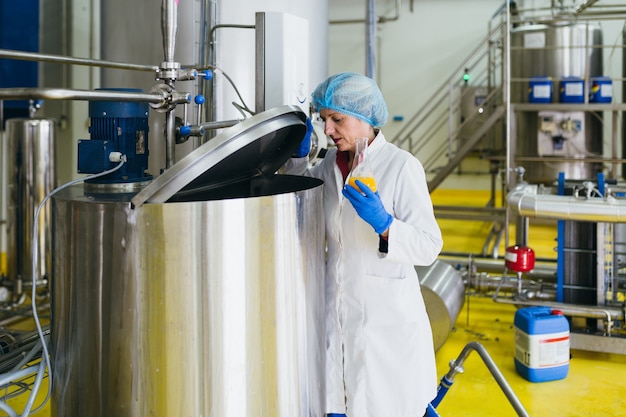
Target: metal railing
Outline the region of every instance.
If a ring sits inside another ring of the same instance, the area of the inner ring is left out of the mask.
[[[476,149],[476,145],[488,135],[493,134],[490,130],[502,117],[503,89],[502,90],[503,36],[506,32],[506,22],[499,22],[480,43],[461,63],[426,102],[407,121],[405,125],[391,141],[397,145],[418,156],[428,174],[436,174],[434,181],[429,181],[429,188],[431,192],[439,185],[446,175],[453,171],[467,153]],[[480,100],[477,106],[478,111],[463,115],[462,102],[472,100]],[[481,147],[479,151],[488,153],[493,151],[489,144]],[[475,136],[477,130],[483,131],[481,135]],[[467,146],[470,141],[473,146]]]

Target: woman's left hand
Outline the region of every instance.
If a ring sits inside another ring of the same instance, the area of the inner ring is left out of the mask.
[[[307,117],[306,122],[306,128],[305,135],[302,140],[298,148],[294,153],[292,157],[299,158],[305,157],[309,154],[311,146],[311,137],[313,130],[313,126],[310,118]]]
[[[342,193],[350,202],[360,217],[374,228],[377,234],[381,234],[387,230],[393,221],[393,217],[387,212],[383,205],[378,192],[374,192],[365,184],[359,180],[356,180],[355,183],[362,192],[349,185],[344,186]]]

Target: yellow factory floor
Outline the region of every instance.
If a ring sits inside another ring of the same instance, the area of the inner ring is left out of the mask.
[[[436,355],[438,373],[440,377],[448,373],[450,360],[456,359],[468,342],[478,342],[484,347],[529,415],[533,417],[626,416],[626,356],[572,350],[568,376],[561,380],[536,383],[527,381],[516,373],[514,366],[514,334],[513,323],[515,307],[508,304],[495,303],[491,298],[473,296],[467,298],[458,318],[454,329]],[[517,415],[477,352],[472,352],[464,363],[464,373],[457,375],[451,388],[437,409],[442,417],[484,416],[503,417]],[[444,237],[444,251],[456,253],[461,252],[480,252],[491,223],[439,219]],[[488,197],[488,193],[444,190],[433,193],[433,204],[447,205],[458,204],[480,206]],[[534,247],[538,258],[554,256],[553,229],[541,227],[534,229],[531,224],[530,242],[539,242]],[[8,401],[19,414],[28,396],[23,395]],[[37,417],[50,416],[49,402],[43,409],[33,415]],[[47,388],[47,377],[38,396],[42,399]]]
[[[533,417],[626,416],[626,355],[570,350],[569,374],[564,379],[537,383],[528,381],[516,373],[514,362],[514,329],[513,322],[516,309],[513,305],[494,302],[491,297],[472,296],[466,299],[453,331],[436,355],[438,373],[440,377],[448,373],[450,360],[456,359],[468,342],[479,342],[491,357],[528,414]],[[478,354],[473,351],[464,363],[464,373],[457,375],[452,386],[437,409],[442,417],[496,416],[501,417],[518,415]],[[444,252],[479,253],[491,226],[491,222],[474,222],[438,219],[444,238]],[[557,259],[554,251],[556,234],[554,225],[540,223],[535,225],[531,222],[529,233],[529,244],[533,249],[538,259]],[[448,205],[481,206],[490,198],[488,192],[437,190],[432,195],[434,205]],[[505,242],[501,242],[499,254],[504,254]],[[510,234],[514,237],[514,229],[510,228]]]
[[[626,356],[602,353],[596,353],[571,350],[568,376],[561,380],[533,383],[518,375],[514,366],[514,336],[513,323],[515,306],[495,303],[491,298],[472,297],[459,315],[455,328],[445,343],[436,354],[438,374],[442,376],[448,372],[450,360],[456,359],[466,344],[470,342],[479,342],[489,354],[528,414],[533,417],[568,417],[591,416],[601,417],[626,416]],[[442,417],[496,416],[501,417],[518,415],[478,354],[473,351],[464,363],[464,373],[456,376],[453,384],[437,409]]]

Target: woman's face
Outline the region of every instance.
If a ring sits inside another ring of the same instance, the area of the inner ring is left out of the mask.
[[[372,126],[366,122],[355,117],[332,110],[325,109],[320,110],[320,116],[324,123],[324,132],[336,145],[339,151],[349,151],[354,152],[356,145],[356,138],[363,137],[368,137],[371,141],[374,137],[374,130]]]

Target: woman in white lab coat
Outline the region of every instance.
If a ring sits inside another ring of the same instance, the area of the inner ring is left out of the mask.
[[[342,73],[330,77],[319,85],[312,94],[312,104],[324,123],[324,133],[336,144],[318,164],[308,168],[308,174],[324,180],[324,209],[328,250],[325,290],[326,300],[326,370],[326,413],[354,417],[419,417],[426,414],[427,404],[436,397],[437,377],[431,328],[414,265],[430,265],[435,261],[442,247],[442,236],[434,215],[422,165],[414,156],[387,141],[379,129],[388,119],[387,106],[374,80],[357,73]],[[355,139],[364,136],[369,139],[367,157],[377,185],[377,193],[359,182],[362,193],[347,184],[355,152]],[[307,158],[290,160],[290,171],[303,171]]]

